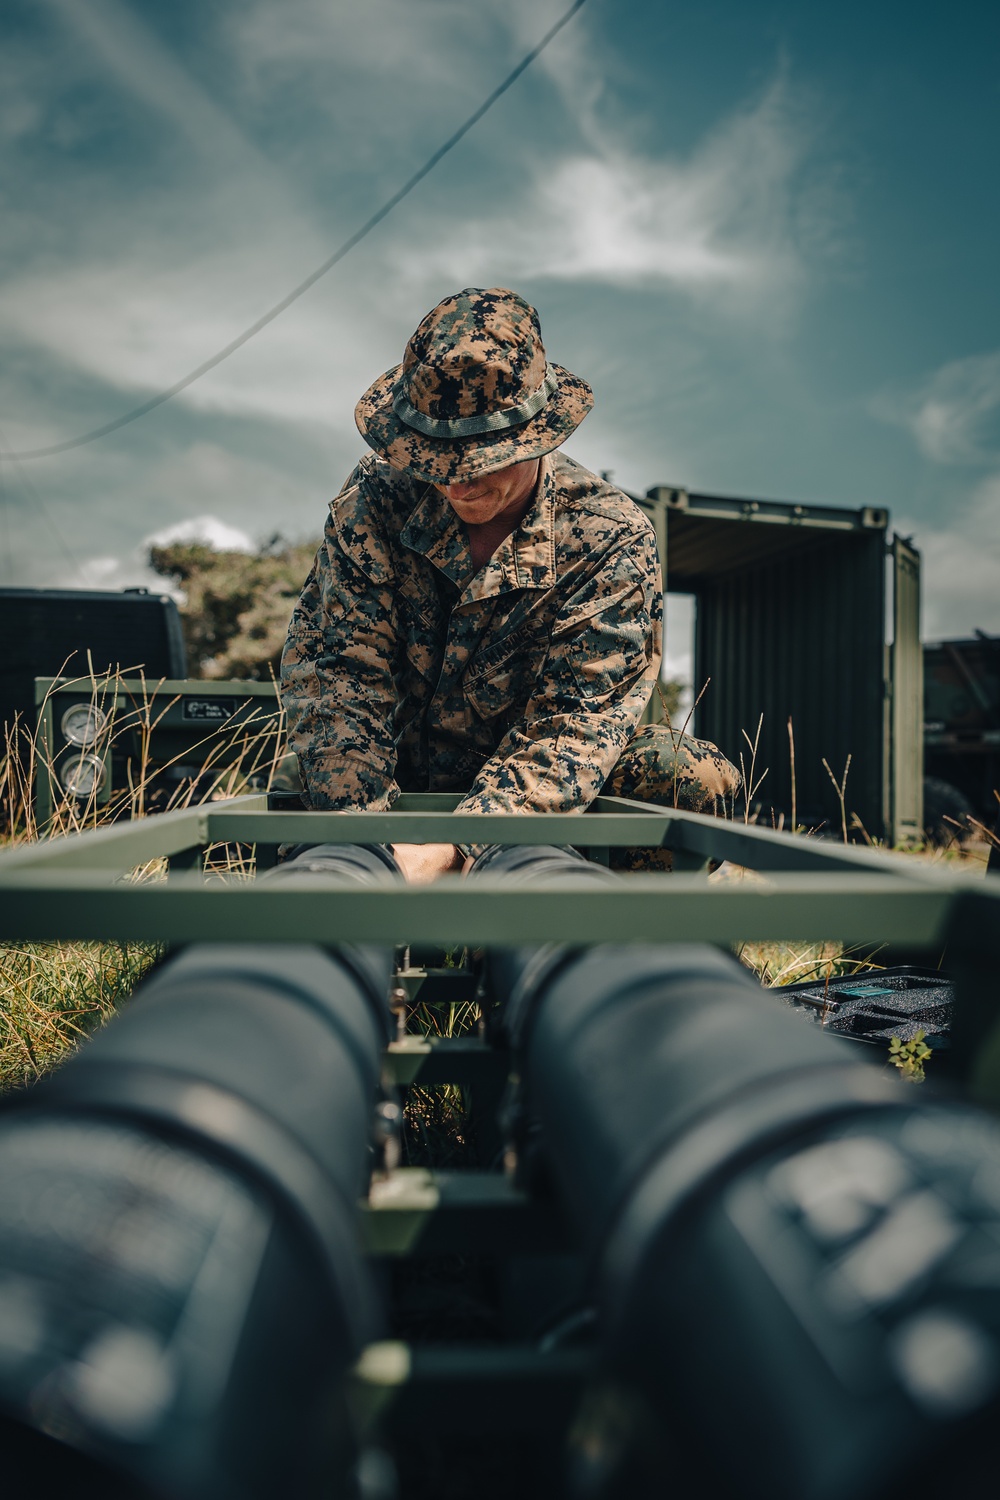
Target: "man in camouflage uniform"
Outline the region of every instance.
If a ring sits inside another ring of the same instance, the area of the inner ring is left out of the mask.
[[[357,425],[374,453],[360,463],[331,505],[325,538],[294,612],[282,663],[282,696],[309,803],[317,808],[389,808],[400,790],[461,791],[460,811],[581,811],[602,791],[703,811],[723,812],[735,793],[739,776],[714,746],[654,725],[635,732],[659,671],[662,598],[653,531],[637,504],[556,450],[588,413],[594,399],[587,383],[545,358],[536,311],[511,291],[469,289],[446,299],[424,318],[406,347],[403,363],[379,378],[356,406]],[[393,846],[406,877],[420,881],[460,867],[472,851],[452,845]]]

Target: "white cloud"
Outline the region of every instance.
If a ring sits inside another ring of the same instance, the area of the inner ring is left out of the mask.
[[[231,115],[208,94],[150,27],[144,24],[133,7],[114,0],[44,0],[65,28],[71,28],[86,48],[92,50],[119,88],[135,96],[143,105],[163,116],[174,132],[187,139],[199,157],[212,159],[216,165],[267,179],[270,189],[285,194],[277,175],[236,126]]]
[[[1000,470],[978,483],[968,500],[953,500],[938,527],[917,526],[915,540],[923,555],[924,618],[923,633],[925,640],[969,635],[977,628],[1000,635]]]
[[[996,455],[1000,444],[995,422],[1000,411],[1000,351],[951,361],[944,365],[918,387],[907,392],[893,391],[880,393],[872,403],[873,413],[883,419],[901,425],[911,432],[921,453],[933,462],[941,464],[980,464]]]
[[[401,274],[424,274],[431,265],[445,269],[454,279],[472,279],[471,267],[505,268],[507,278],[526,276],[621,285],[665,285],[729,313],[757,312],[773,319],[776,309],[794,308],[811,272],[802,244],[808,242],[813,253],[824,244],[818,203],[799,178],[812,144],[808,124],[786,81],[780,77],[756,103],[729,116],[686,157],[643,157],[606,137],[600,150],[554,159],[547,153],[536,165],[521,204],[505,202],[502,214],[466,223],[414,255],[410,248],[398,258]]]
[[[122,407],[167,386],[235,336],[261,308],[300,274],[301,267],[288,265],[286,277],[274,268],[282,259],[267,242],[202,257],[189,257],[180,269],[156,263],[161,255],[81,266],[10,280],[0,293],[0,327],[25,348],[45,349],[62,363],[86,372],[119,391]],[[206,411],[263,414],[280,421],[328,423],[346,392],[360,393],[358,364],[373,378],[380,372],[365,359],[367,326],[374,320],[365,302],[328,307],[319,298],[281,318],[248,347],[177,398],[187,406]],[[49,427],[19,440],[24,447],[65,436],[53,414]],[[345,391],[337,389],[343,371]]]
[[[119,589],[130,585],[122,580],[122,560],[114,556],[98,556],[86,559],[81,562],[71,585],[92,589]]]
[[[170,45],[124,0],[45,0],[59,18],[60,58],[32,88],[47,119],[63,107],[82,144],[50,162],[31,211],[0,224],[0,246],[10,267],[0,291],[0,330],[13,354],[0,381],[6,441],[12,449],[42,446],[101,423],[170,384],[230,339],[319,263],[440,141],[560,13],[563,0],[524,0],[472,10],[461,0],[366,0],[365,7],[331,7],[327,0],[225,4],[204,12],[199,52]],[[668,322],[664,293],[685,298],[699,321],[718,315],[724,335],[749,313],[774,328],[802,296],[812,273],[801,226],[817,226],[808,181],[815,141],[808,114],[783,74],[751,104],[732,110],[686,150],[663,153],[627,138],[644,109],[618,109],[614,127],[601,101],[616,64],[595,48],[584,10],[497,110],[393,217],[328,278],[237,354],[139,426],[30,471],[66,511],[91,576],[147,583],[141,551],[145,531],[208,514],[250,536],[318,531],[323,504],[362,447],[353,425],[353,404],[371,380],[396,360],[421,311],[459,285],[548,280],[558,301],[567,283],[650,288],[652,314]],[[634,425],[584,429],[582,457],[629,475],[641,443],[662,453],[662,425],[641,433]],[[607,356],[637,382],[662,384],[656,339],[624,335]],[[74,99],[126,102],[91,133]],[[29,155],[9,153],[12,199],[34,181]],[[139,145],[115,134],[137,120],[149,129]],[[563,356],[586,376],[590,365],[571,351]],[[23,110],[10,129],[31,129]]]
[[[810,209],[800,176],[812,142],[803,111],[782,74],[759,99],[720,122],[685,158],[639,156],[595,123],[593,66],[581,31],[565,41],[570,76],[591,79],[574,103],[591,151],[538,152],[536,142],[512,142],[525,170],[509,183],[496,216],[464,218],[443,235],[433,211],[412,200],[407,230],[376,239],[232,358],[175,399],[196,411],[263,414],[277,422],[332,424],[351,437],[353,404],[368,382],[393,360],[424,303],[459,285],[535,278],[671,288],[715,312],[756,313],[778,327],[807,284],[808,268],[799,244]],[[217,106],[137,20],[124,22],[112,0],[47,0],[78,25],[115,78],[191,137],[202,138],[219,182],[130,206],[127,231],[114,213],[105,236],[9,277],[0,293],[0,328],[27,351],[38,349],[120,391],[124,407],[173,382],[228,341],[329,253],[330,241]],[[379,0],[384,29],[366,12],[365,26],[333,27],[310,6],[294,7],[281,55],[303,67],[303,48],[322,56],[316,28],[344,42],[338,73],[383,30],[412,37],[413,7]],[[65,416],[54,412],[50,424],[20,424],[18,447],[40,446],[65,435]],[[259,6],[237,34],[244,52],[259,49],[275,18]],[[454,0],[438,0],[421,16],[424,26],[454,22]],[[405,76],[403,53],[392,45],[382,66]],[[464,45],[461,35],[448,52],[453,66]]]
[[[83,559],[74,573],[56,581],[66,586],[113,590],[140,587],[182,598],[182,592],[169,581],[153,571],[146,562],[151,546],[167,546],[174,543],[200,542],[217,551],[232,551],[250,554],[256,551],[256,544],[247,532],[224,521],[215,515],[206,514],[184,520],[150,533],[127,556],[101,555]]]
[[[460,98],[467,88],[475,91],[479,84],[475,74],[497,66],[495,56],[480,57],[478,65],[467,55],[474,49],[467,47],[469,10],[466,0],[371,0],[362,7],[331,6],[328,0],[298,0],[295,5],[277,6],[270,0],[238,6],[227,19],[227,30],[245,77],[267,98],[277,83],[291,81],[298,92],[306,81],[334,109],[339,95],[355,81],[367,89],[387,78],[395,89],[401,80],[418,87],[429,85],[440,91],[450,85],[450,96]],[[331,63],[344,78],[340,89],[329,88]],[[482,19],[476,16],[476,40],[482,40]],[[465,67],[456,66],[456,55],[462,55]],[[536,31],[545,30],[536,17]]]
[[[869,404],[873,415],[908,432],[922,457],[937,467],[929,471],[939,498],[934,522],[913,525],[915,540],[923,555],[924,639],[968,635],[977,628],[1000,634],[1000,430],[1000,351],[950,361],[911,388],[880,391]],[[963,467],[980,469],[980,477],[970,485],[945,471]],[[907,530],[914,523],[900,520],[899,529]]]
[[[232,551],[252,553],[256,550],[254,542],[246,532],[225,522],[213,515],[203,515],[182,521],[152,533],[145,538],[144,546],[166,546],[176,543],[191,543],[200,542],[217,551]]]
[[[55,562],[46,570],[44,580],[32,579],[33,586],[116,591],[131,588],[145,588],[154,593],[167,594],[180,599],[182,594],[167,580],[154,573],[148,566],[139,548],[126,555],[97,555],[83,558],[71,568]]]

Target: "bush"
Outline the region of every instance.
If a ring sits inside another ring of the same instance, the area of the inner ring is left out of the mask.
[[[316,543],[289,544],[276,536],[255,554],[214,550],[204,542],[180,542],[152,548],[148,559],[153,570],[182,588],[184,597],[180,606],[191,675],[204,678],[266,681],[276,676],[293,606],[312,564]]]

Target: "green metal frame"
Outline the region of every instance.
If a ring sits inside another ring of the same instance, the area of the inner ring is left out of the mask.
[[[989,925],[1000,949],[1000,878],[975,879],[903,857],[614,798],[598,798],[586,814],[456,814],[457,794],[407,794],[388,812],[271,812],[263,796],[246,796],[7,850],[0,857],[0,938],[8,940],[198,940],[319,942],[362,941],[487,946],[512,942],[739,941],[760,940],[878,942],[941,949],[961,904],[973,896],[997,915]],[[574,845],[605,861],[609,850],[628,846],[674,850],[675,874],[631,874],[615,885],[586,891],[556,880],[541,893],[485,877],[472,882],[449,876],[430,886],[408,886],[388,878],[378,890],[318,877],[273,883],[198,873],[202,849],[218,843],[254,844],[262,857],[282,843],[441,842]],[[710,858],[751,868],[759,876],[708,883],[703,869]],[[139,882],[127,878],[134,869],[162,857],[172,866],[167,880]]]
[[[975,879],[909,858],[613,798],[599,798],[584,815],[473,815],[456,813],[459,795],[407,794],[388,812],[268,812],[264,796],[245,796],[14,848],[0,854],[0,939],[319,942],[364,941],[470,947],[551,942],[838,940],[940,950],[950,937],[954,952],[973,935],[978,952],[1000,949],[1000,877]],[[588,1349],[543,1350],[520,1344],[447,1346],[385,1342],[368,1345],[351,1379],[350,1398],[359,1430],[404,1439],[447,1412],[450,1429],[472,1432],[560,1431],[569,1422],[593,1367]],[[675,873],[638,874],[586,891],[556,880],[543,890],[511,888],[501,880],[448,877],[423,888],[391,880],[364,888],[317,876],[274,882],[224,877],[203,868],[203,851],[216,844],[254,845],[262,869],[272,863],[278,844],[307,843],[429,842],[574,845],[605,863],[612,848],[647,847],[673,850]],[[432,1255],[573,1255],[573,1238],[555,1204],[534,1201],[499,1171],[400,1169],[375,1177],[360,1216],[366,1253],[380,1260]],[[492,1117],[510,1065],[507,1055],[473,1033],[453,1038],[401,1034],[384,1055],[384,1078],[403,1088],[458,1084],[471,1090],[473,1130]],[[404,968],[397,976],[403,1033],[408,1005],[463,1003],[475,978],[466,971]],[[728,861],[759,873],[747,878],[708,882],[708,861]],[[159,858],[170,864],[166,880],[137,882],[132,872]]]

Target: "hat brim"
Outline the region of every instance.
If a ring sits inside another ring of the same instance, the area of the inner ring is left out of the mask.
[[[593,407],[593,392],[587,383],[551,361],[548,368],[558,379],[558,387],[536,415],[522,424],[461,439],[432,437],[407,426],[392,408],[402,366],[394,367],[376,380],[356,405],[355,418],[359,431],[369,446],[382,456],[390,466],[436,484],[465,482],[487,472],[545,455],[566,440]]]

